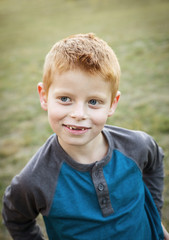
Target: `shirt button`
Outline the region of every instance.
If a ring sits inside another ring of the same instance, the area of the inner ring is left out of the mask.
[[[98,186],[98,190],[101,191],[105,190],[104,189],[104,186],[101,182]]]
[[[102,205],[104,205],[108,202],[107,201],[104,197],[104,199],[102,199]]]
[[[100,175],[100,170],[96,170],[95,175],[95,177],[99,177]]]

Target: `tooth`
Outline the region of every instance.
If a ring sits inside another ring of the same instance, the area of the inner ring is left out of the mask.
[[[72,127],[68,127],[71,129],[72,131]]]

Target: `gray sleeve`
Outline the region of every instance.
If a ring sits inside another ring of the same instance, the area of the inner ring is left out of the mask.
[[[163,191],[164,179],[164,170],[163,161],[164,155],[162,150],[157,144],[151,137],[148,137],[145,143],[146,143],[147,147],[147,160],[144,164],[143,173],[143,179],[149,190],[150,191],[158,210],[161,216],[161,211],[163,204],[163,200],[162,195]]]
[[[51,136],[47,141],[32,158],[21,172],[20,174],[14,177],[9,187],[6,189],[3,200],[3,208],[2,212],[4,223],[8,229],[11,235],[14,240],[45,240],[40,230],[40,228],[36,223],[36,218],[40,212],[43,215],[47,215],[52,201],[55,189],[60,167],[60,161],[59,163],[55,161],[56,151],[56,147],[55,138]]]
[[[44,238],[41,232],[39,227],[36,223],[35,218],[36,218],[38,214],[38,210],[36,204],[36,200],[35,200],[33,195],[29,192],[29,188],[25,184],[19,176],[16,176],[13,180],[11,184],[6,190],[3,200],[3,209],[2,213],[4,221],[5,224],[14,240],[44,240]]]

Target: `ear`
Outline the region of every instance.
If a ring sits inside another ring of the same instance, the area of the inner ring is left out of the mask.
[[[114,99],[111,104],[109,111],[108,116],[109,117],[113,115],[117,107],[118,102],[121,94],[120,91],[118,91]]]
[[[39,83],[38,83],[37,87],[39,96],[42,109],[46,111],[48,110],[47,97],[46,93],[44,89],[43,83],[41,82]]]

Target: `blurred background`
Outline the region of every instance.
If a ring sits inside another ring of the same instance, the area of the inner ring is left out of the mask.
[[[31,157],[46,140],[52,132],[48,124],[47,115],[40,107],[37,91],[37,83],[42,80],[42,71],[45,56],[55,42],[71,34],[93,32],[99,37],[103,38],[114,50],[120,62],[122,74],[120,84],[121,98],[115,115],[107,121],[111,124],[132,129],[142,130],[152,135],[165,152],[165,176],[164,203],[162,219],[165,226],[169,228],[169,93],[169,0],[163,0],[85,0],[21,0],[0,0],[0,137],[0,198],[2,198],[5,189],[15,175],[21,170]],[[0,239],[5,240],[11,239],[2,223],[2,219],[0,215]],[[39,216],[38,220],[44,232],[43,220]],[[0,201],[0,211],[3,205]]]

